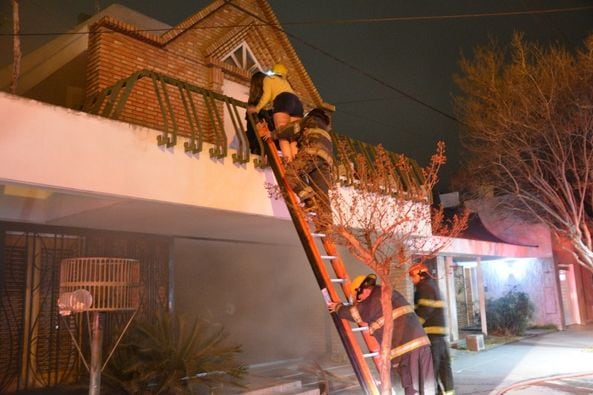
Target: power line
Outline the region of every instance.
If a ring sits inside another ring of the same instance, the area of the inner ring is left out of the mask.
[[[361,119],[365,121],[367,121],[386,127],[394,129],[397,129],[398,127],[392,124],[386,123],[374,118],[359,114],[353,113],[348,111],[340,110],[339,114],[349,116],[355,118]],[[411,135],[412,133],[407,131],[404,133]]]
[[[372,18],[353,18],[331,19],[321,19],[301,21],[293,21],[283,22],[281,26],[318,25],[360,24],[395,22],[448,20],[477,18],[510,16],[533,15],[531,16],[540,15],[593,10],[593,5],[577,7],[546,9],[538,9],[518,11],[513,11],[486,13],[477,13],[427,16],[399,16]],[[252,26],[268,26],[279,27],[279,25],[270,23],[262,20],[258,18],[260,23],[218,25],[206,26],[194,26],[190,30],[202,30],[224,28],[238,28]],[[88,32],[35,32],[31,33],[20,33],[20,36],[47,36],[88,34]],[[134,32],[145,32],[149,33],[153,32],[184,31],[188,29],[171,27],[172,28],[138,29],[134,29]],[[0,33],[0,36],[14,36],[14,33]]]
[[[371,18],[329,19],[282,23],[284,26],[291,25],[324,24],[322,25],[337,24],[378,23],[405,21],[419,21],[475,18],[546,14],[581,11],[593,9],[593,5],[578,7],[514,11],[490,13],[480,13],[445,15],[427,16],[391,17]],[[260,23],[205,26],[195,26],[190,29],[198,30],[205,29],[242,27],[253,26],[266,26],[275,28],[306,46],[366,77],[410,100],[447,118],[461,124],[463,123],[454,116],[431,105],[417,98],[393,85],[378,78],[359,67],[351,64],[295,35],[285,31],[279,24],[269,23],[257,15],[237,5],[233,4],[231,0],[225,0],[225,3],[234,7],[258,20]],[[20,36],[42,36],[65,35],[77,35],[88,34],[88,32],[58,32],[54,33],[19,33]],[[134,29],[133,32],[158,32],[188,30],[173,27],[165,29]],[[0,33],[0,36],[14,36],[14,33]],[[383,99],[372,99],[373,101],[384,100],[391,100],[388,98]],[[358,101],[342,102],[341,104],[354,103]],[[102,32],[99,34],[107,34],[112,32]]]
[[[532,15],[551,14],[556,13],[573,12],[593,9],[593,6],[582,6],[580,7],[546,9],[539,9],[519,11],[511,11],[487,13],[478,13],[460,14],[446,15],[424,16],[408,16],[369,18],[332,19],[320,20],[314,20],[299,22],[292,22],[283,23],[284,26],[298,24],[341,24],[364,23],[402,22],[405,21],[419,21],[442,20],[493,17],[509,16]]]
[[[463,122],[454,116],[443,111],[427,103],[396,87],[395,86],[380,79],[359,67],[351,64],[340,58],[314,45],[295,35],[285,31],[283,28],[275,24],[271,24],[271,26],[312,49],[335,61],[368,78],[383,86],[396,92],[402,96],[449,119],[463,125]],[[237,5],[232,3],[232,0],[225,0],[225,3],[234,7],[246,14],[251,16],[257,20],[262,20],[261,17]]]
[[[394,100],[397,98],[395,97],[384,97],[380,98],[376,98],[360,99],[355,100],[339,101],[332,101],[332,104],[339,105],[346,105],[350,104],[367,103],[373,102],[388,101]]]

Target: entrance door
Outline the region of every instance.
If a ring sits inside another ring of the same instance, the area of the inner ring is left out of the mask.
[[[572,270],[570,270],[570,267],[561,267],[559,270],[559,279],[563,309],[563,313],[565,325],[570,325],[578,323],[573,311],[574,307],[573,295],[575,295],[574,288],[574,276]]]
[[[477,268],[475,264],[471,265],[462,265],[454,266],[455,288],[456,294],[457,316],[459,330],[481,331],[480,297]]]
[[[58,313],[57,300],[59,292],[59,265],[61,260],[80,255],[83,248],[84,240],[78,236],[33,232],[11,231],[3,232],[0,228],[0,255],[2,259],[0,293],[0,359],[0,392],[55,385],[73,380],[78,373],[79,363],[78,354],[72,343],[68,332],[69,328]]]

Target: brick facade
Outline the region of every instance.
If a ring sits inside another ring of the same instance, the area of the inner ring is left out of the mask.
[[[223,58],[243,42],[247,43],[262,68],[269,69],[276,62],[283,62],[289,70],[288,79],[306,107],[321,106],[323,102],[285,34],[274,26],[278,22],[267,2],[258,0],[244,0],[231,3],[215,1],[205,8],[159,36],[151,32],[139,31],[133,26],[109,17],[104,18],[90,27],[87,74],[87,96],[93,95],[140,70],[147,69],[170,76],[182,81],[221,93],[224,79],[249,86],[250,72],[222,62]],[[137,82],[128,100],[120,120],[163,130],[165,124],[155,92],[155,87],[149,77]],[[175,120],[167,119],[169,129],[175,121],[181,132],[189,132],[190,128],[184,112],[181,96],[175,87],[158,88],[166,89],[175,115]],[[201,95],[193,95],[208,141],[214,138],[212,125],[206,113],[207,108]],[[218,109],[222,114],[222,103]]]

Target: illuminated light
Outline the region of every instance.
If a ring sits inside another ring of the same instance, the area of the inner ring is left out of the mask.
[[[567,277],[566,279],[566,275],[562,270],[559,274],[559,277],[560,281],[566,281]]]
[[[4,186],[4,195],[11,196],[44,200],[51,196],[52,192],[50,191],[33,187],[29,187],[13,185],[8,184]]]
[[[59,314],[63,316],[68,316],[73,313],[77,313],[82,312],[87,310],[91,307],[93,300],[91,293],[85,289],[80,289],[72,292],[66,292],[60,295],[58,299]]]
[[[528,267],[527,267],[532,261],[532,259],[505,259],[503,260],[495,261],[494,264],[495,271],[501,280],[507,280],[512,277],[515,281],[521,281],[525,277]]]

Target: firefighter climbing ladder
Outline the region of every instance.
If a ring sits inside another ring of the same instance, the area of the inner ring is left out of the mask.
[[[327,238],[325,234],[312,231],[303,211],[299,207],[298,199],[285,179],[285,170],[272,139],[268,139],[264,145],[270,166],[273,171],[300,239],[320,288],[327,289],[331,301],[339,301],[340,298],[336,289],[336,284],[340,284],[345,295],[349,294],[348,288],[351,283],[342,260],[334,243]],[[360,384],[366,394],[380,394],[366,359],[373,359],[376,364],[378,363],[378,352],[374,351],[364,354],[354,332],[361,332],[366,349],[377,348],[376,343],[368,331],[368,327],[353,327],[349,321],[341,319],[335,314],[330,314],[336,327],[349,359]],[[330,276],[326,262],[329,262],[336,277]],[[316,240],[320,239],[325,253],[321,252]]]

